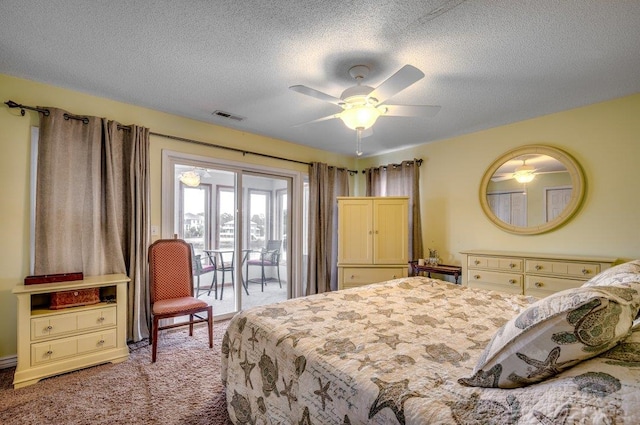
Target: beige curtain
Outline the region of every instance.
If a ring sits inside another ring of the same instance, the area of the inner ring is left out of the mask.
[[[322,163],[311,163],[309,167],[309,259],[308,263],[306,295],[328,292],[337,289],[337,196],[349,196],[348,170],[331,167]]]
[[[146,276],[147,247],[149,243],[149,160],[148,156],[149,130],[138,126],[121,127],[118,123],[95,117],[70,118],[67,112],[54,108],[47,108],[50,112],[48,116],[41,114],[36,187],[35,274],[48,274],[81,271],[87,276],[117,273],[127,274],[133,281],[129,284],[128,338],[136,341],[148,336],[149,315]]]
[[[370,168],[365,170],[366,185],[366,196],[409,196],[409,252],[411,259],[423,258],[423,249],[419,192],[419,182],[420,178],[419,173],[420,161],[416,159],[409,161],[404,161],[400,164],[391,164],[375,168]]]

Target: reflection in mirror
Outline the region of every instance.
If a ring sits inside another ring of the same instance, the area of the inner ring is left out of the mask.
[[[489,218],[498,226],[513,233],[524,234],[534,234],[546,232],[563,224],[577,211],[584,193],[584,177],[578,165],[570,156],[556,148],[536,145],[522,147],[509,152],[494,162],[486,172],[481,184],[480,193],[481,206]]]
[[[547,155],[529,154],[519,156],[503,164],[493,175],[487,187],[487,200],[492,211],[501,220],[508,224],[524,227],[537,226],[555,219],[568,206],[572,191],[571,177],[566,167],[559,161]]]

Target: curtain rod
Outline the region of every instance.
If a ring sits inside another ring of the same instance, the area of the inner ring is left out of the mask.
[[[191,139],[154,132],[150,131],[150,135],[167,138],[170,139],[199,145],[207,147],[221,149],[240,153],[244,156],[247,155],[251,155],[301,164],[306,165],[311,165],[311,163],[272,155],[257,152],[249,151],[227,146],[209,143]],[[21,117],[25,115],[25,110],[30,110],[42,113],[47,117],[50,113],[49,109],[28,106],[16,103],[16,102],[10,100],[4,103],[10,108],[20,108]],[[70,119],[79,120],[86,124],[89,122],[88,117],[82,116],[78,116],[65,113],[63,117],[67,120]],[[352,170],[341,167],[331,167],[349,172],[352,175],[358,174],[357,170]],[[117,125],[119,130],[130,130],[130,126]]]
[[[386,170],[389,166],[394,168],[402,166],[402,163],[398,164],[394,163],[390,164],[384,165],[382,166],[368,168],[370,169],[375,169],[382,168]],[[423,161],[423,159],[415,159],[410,161],[406,161],[408,165],[414,163],[414,162],[418,164],[418,167],[420,167]],[[367,169],[361,171],[363,174],[366,173]]]

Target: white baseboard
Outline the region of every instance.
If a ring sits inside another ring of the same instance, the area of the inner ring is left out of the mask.
[[[4,369],[14,367],[17,365],[17,357],[18,356],[14,355],[13,356],[9,356],[1,358],[0,359],[0,369]]]

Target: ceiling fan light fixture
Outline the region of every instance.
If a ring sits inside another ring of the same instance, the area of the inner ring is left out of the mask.
[[[347,127],[353,130],[361,129],[365,130],[373,126],[377,119],[384,111],[369,104],[357,104],[359,105],[354,105],[346,109],[341,113],[339,115],[341,119]]]
[[[513,177],[520,183],[528,183],[533,180],[535,176],[534,171],[535,173],[535,168],[524,164],[516,168]]]
[[[200,182],[200,174],[195,171],[188,171],[181,173],[179,179],[182,183],[190,187],[195,187],[199,186]]]

